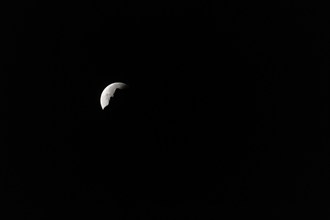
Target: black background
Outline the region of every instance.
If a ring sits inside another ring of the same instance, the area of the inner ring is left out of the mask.
[[[327,134],[328,106],[327,84],[329,39],[324,7],[307,5],[303,3],[251,4],[222,3],[218,5],[193,2],[188,4],[156,3],[81,3],[32,3],[16,6],[7,18],[8,32],[5,73],[6,83],[5,134],[7,143],[2,153],[6,202],[12,217],[30,217],[37,219],[79,218],[84,217],[102,219],[213,219],[248,216],[267,218],[274,217],[321,214],[325,207],[328,164]],[[115,81],[126,82],[131,88],[119,92],[103,112],[98,101],[104,87]]]

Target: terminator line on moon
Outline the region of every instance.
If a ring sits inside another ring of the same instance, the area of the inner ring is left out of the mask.
[[[101,108],[104,109],[107,105],[108,107],[111,97],[113,97],[114,96],[116,89],[124,89],[128,87],[125,83],[120,82],[116,82],[109,85],[105,88],[101,94],[100,100]]]

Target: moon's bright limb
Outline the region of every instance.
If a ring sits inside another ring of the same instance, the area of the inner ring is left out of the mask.
[[[107,105],[108,105],[111,98],[112,97],[113,97],[116,90],[117,89],[123,89],[128,87],[125,83],[117,82],[109,85],[105,88],[101,94],[100,101],[100,103],[103,110]]]

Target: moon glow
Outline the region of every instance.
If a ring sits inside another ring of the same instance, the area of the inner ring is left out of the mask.
[[[115,93],[116,89],[124,89],[128,87],[125,83],[117,82],[109,85],[102,91],[100,99],[101,108],[104,109],[109,104],[111,97],[113,97]]]

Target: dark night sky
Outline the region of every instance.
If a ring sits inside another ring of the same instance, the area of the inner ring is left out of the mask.
[[[173,6],[157,3],[152,6],[134,3],[119,4],[81,3],[77,4],[33,3],[16,7],[9,17],[8,50],[5,69],[9,95],[6,99],[7,144],[3,151],[6,198],[13,216],[30,216],[36,219],[57,219],[63,216],[87,216],[98,219],[167,219],[217,219],[227,216],[256,216],[311,215],[323,209],[329,155],[327,134],[328,106],[327,86],[329,34],[325,29],[327,20],[321,7],[300,4],[255,5],[223,3],[217,6],[195,2]],[[98,100],[104,87],[117,80],[129,84],[130,89],[119,92],[103,112]]]

